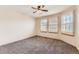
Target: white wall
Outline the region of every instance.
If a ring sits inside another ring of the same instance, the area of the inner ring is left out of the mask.
[[[77,13],[76,17],[77,15],[76,27],[76,35],[77,45],[76,45],[79,51],[79,6],[77,6]]]
[[[30,37],[34,35],[34,30],[35,22],[33,18],[26,15],[22,15],[12,11],[4,11],[0,10],[0,45],[1,45],[13,42],[24,39]]]

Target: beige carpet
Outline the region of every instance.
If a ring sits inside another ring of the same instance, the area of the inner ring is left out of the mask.
[[[74,47],[73,46],[66,43],[62,41],[54,39],[47,38],[38,36],[37,36],[30,38],[19,41],[9,44],[5,45],[0,47],[0,54],[78,54],[78,50]]]

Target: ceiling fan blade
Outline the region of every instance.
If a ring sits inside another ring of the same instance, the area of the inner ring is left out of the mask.
[[[36,9],[38,8],[32,7],[32,9]]]
[[[32,12],[34,13],[38,12],[36,11]]]
[[[48,12],[48,10],[44,10],[40,9],[42,11]]]

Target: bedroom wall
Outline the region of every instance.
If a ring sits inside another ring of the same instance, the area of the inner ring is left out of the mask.
[[[29,37],[34,36],[34,30],[35,26],[34,28],[35,24],[35,20],[31,17],[26,15],[22,15],[13,11],[8,10],[10,11],[6,10],[8,11],[0,10],[0,45],[2,45],[13,42],[24,39]]]
[[[79,49],[79,6],[75,6],[77,7],[77,13],[76,17],[77,15],[76,27],[76,35],[77,45],[78,51]]]

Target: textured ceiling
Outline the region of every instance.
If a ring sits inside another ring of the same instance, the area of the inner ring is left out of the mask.
[[[37,17],[44,16],[56,13],[63,11],[65,9],[71,7],[68,5],[46,5],[46,9],[48,9],[48,12],[42,12],[42,14],[36,13],[34,15],[33,11],[34,11],[31,7],[34,5],[11,5],[7,6],[9,5],[3,5],[5,6],[0,6],[0,10],[3,10],[8,11],[6,10],[10,11],[14,11],[20,14],[27,15],[34,17]]]

